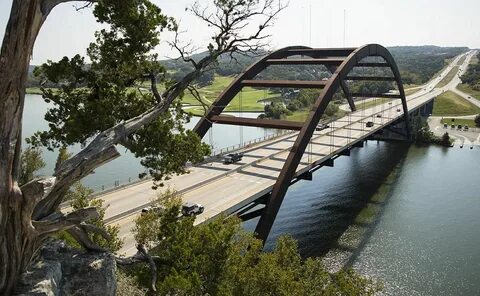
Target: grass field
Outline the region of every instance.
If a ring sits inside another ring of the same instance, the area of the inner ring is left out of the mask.
[[[457,63],[458,66],[461,66],[465,61],[467,56],[465,55],[461,57]]]
[[[453,116],[474,115],[480,113],[480,108],[472,104],[458,95],[450,91],[447,91],[436,98],[434,104],[433,115],[438,116]]]
[[[263,111],[264,109],[264,104],[258,101],[265,100],[272,100],[279,95],[267,90],[260,90],[249,87],[244,87],[242,91],[234,98],[226,108],[226,111]],[[216,75],[212,84],[198,90],[203,103],[210,105],[216,100],[223,90],[227,88],[229,84],[233,81],[233,77],[220,76]],[[200,106],[201,104],[190,93],[186,93],[182,100],[184,104],[195,106]],[[199,110],[203,112],[203,107],[189,109],[193,113],[198,115]]]
[[[26,94],[34,94],[41,95],[42,93],[40,89],[41,88],[35,87],[28,87],[30,88],[26,88]]]
[[[436,88],[440,88],[443,87],[449,83],[454,77],[458,72],[459,66],[454,66],[444,78],[437,84]]]
[[[480,91],[472,89],[469,85],[465,84],[460,84],[456,87],[460,90],[472,96],[472,98],[473,98],[480,101]]]
[[[452,118],[445,118],[441,120],[442,125],[443,124],[447,123],[450,128],[451,124],[459,125],[459,124],[463,126],[467,125],[470,127],[475,127],[475,123],[473,119],[469,119],[455,118],[455,120],[456,121],[452,122]]]

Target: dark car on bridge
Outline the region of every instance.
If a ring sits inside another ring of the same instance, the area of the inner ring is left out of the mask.
[[[369,121],[366,123],[366,127],[373,127],[374,125],[375,124],[371,121]]]
[[[183,216],[195,216],[200,214],[203,213],[204,209],[204,207],[200,204],[187,202],[182,205],[182,209],[181,211]]]
[[[242,160],[243,154],[244,153],[232,153],[224,156],[223,160],[224,164],[232,164]]]

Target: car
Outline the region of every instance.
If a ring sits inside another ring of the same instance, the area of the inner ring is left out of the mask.
[[[373,127],[374,125],[375,124],[371,121],[369,121],[366,123],[366,127]]]
[[[451,128],[455,129],[453,128],[455,128],[455,124],[451,124]]]
[[[232,164],[242,160],[243,154],[244,153],[232,153],[225,155],[223,159],[224,164]]]
[[[187,202],[182,205],[182,209],[181,211],[183,216],[195,216],[200,214],[203,213],[204,209],[204,207],[200,204]]]
[[[383,116],[381,114],[377,114],[376,116],[377,118],[381,118]]]
[[[155,213],[159,215],[162,215],[165,211],[165,207],[161,206],[150,206],[143,208],[141,211],[141,215],[143,215],[147,213]]]
[[[448,128],[448,124],[446,123],[444,123],[444,128]]]
[[[401,109],[399,108],[398,107],[396,111],[398,112],[401,112]]]
[[[321,123],[319,123],[316,128],[316,131],[320,131],[325,129],[330,127],[329,126],[329,125]]]
[[[468,130],[469,128],[468,124],[467,126],[466,124],[464,127],[464,130]]]
[[[390,105],[392,105],[392,102],[387,103]]]
[[[460,123],[457,127],[458,129],[462,129],[462,125]]]

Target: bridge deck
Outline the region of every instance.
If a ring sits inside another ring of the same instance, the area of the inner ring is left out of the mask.
[[[170,187],[182,193],[184,201],[200,203],[205,206],[205,212],[197,217],[196,224],[200,224],[222,213],[228,214],[234,212],[265,194],[270,192],[278,176],[290,149],[295,141],[298,131],[275,139],[260,143],[244,150],[245,154],[240,163],[225,165],[220,160],[190,168],[189,174],[174,177],[165,183],[166,187]],[[388,103],[352,113],[331,123],[329,128],[316,132],[297,170],[298,175],[337,155],[357,142],[362,141],[371,134],[389,125],[403,116],[401,105],[401,100]],[[155,191],[151,190],[152,182],[148,181],[100,196],[109,206],[106,212],[106,218],[108,223],[118,223],[121,229],[120,234],[125,240],[124,252],[130,254],[135,251],[133,239],[130,233],[132,222],[138,212],[150,202],[162,189]],[[443,91],[429,86],[425,89],[407,98],[409,112],[413,111],[431,100]],[[365,127],[366,121],[374,121],[374,126],[370,128]],[[449,71],[453,66],[449,66],[445,71]],[[375,114],[382,114],[379,119]],[[451,65],[457,65],[455,60]]]

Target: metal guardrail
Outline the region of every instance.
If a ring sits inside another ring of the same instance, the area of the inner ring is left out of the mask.
[[[262,137],[253,139],[239,144],[230,146],[212,151],[212,154],[206,158],[204,162],[209,162],[218,157],[224,154],[233,152],[237,151],[241,149],[247,148],[253,145],[267,141],[292,133],[292,131],[280,130],[272,134],[266,135]],[[122,180],[115,180],[111,183],[107,184],[98,185],[90,187],[94,192],[93,197],[97,197],[113,191],[122,189],[144,182],[151,181],[152,179],[148,177],[143,178],[135,177],[129,177]],[[187,164],[187,168],[192,166]]]

